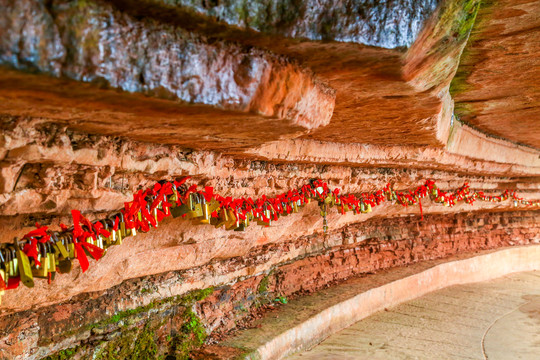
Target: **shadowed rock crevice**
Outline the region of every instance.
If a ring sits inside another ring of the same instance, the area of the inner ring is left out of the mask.
[[[4,10],[0,22],[3,32],[11,34],[0,43],[0,62],[25,70],[37,70],[57,76],[63,76],[80,81],[90,82],[128,91],[181,100],[187,103],[211,105],[221,109],[256,113],[264,116],[288,119],[294,124],[310,128],[327,124],[331,117],[334,101],[333,91],[315,78],[309,70],[302,68],[283,57],[255,48],[222,41],[208,42],[204,37],[177,27],[147,19],[136,19],[119,11],[109,4],[101,1],[52,1],[47,9],[41,2],[28,0],[20,1],[2,0]]]
[[[240,0],[211,1],[207,0],[150,0],[151,3],[168,5],[205,15],[227,24],[268,34],[308,40],[329,40],[355,43],[386,48],[407,47],[414,42],[425,21],[433,12],[439,2],[438,0],[387,0],[383,1],[361,0],[331,0],[317,1],[281,0],[277,1],[261,0],[250,1]]]

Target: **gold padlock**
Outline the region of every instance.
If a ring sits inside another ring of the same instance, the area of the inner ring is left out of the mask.
[[[227,212],[228,220],[225,224],[225,228],[228,230],[230,230],[238,227],[239,225],[239,224],[236,217],[234,212],[232,209],[228,209]]]
[[[52,244],[51,243],[47,243],[47,245],[50,251],[49,250],[48,257],[49,263],[48,272],[50,273],[51,279],[52,280],[54,280],[56,273],[56,256],[53,250]]]
[[[58,271],[62,274],[68,273],[71,271],[72,267],[72,262],[71,260],[66,258],[67,259],[63,259],[58,262],[57,267]]]
[[[8,279],[6,278],[6,274],[4,269],[0,268],[0,274],[1,280],[5,283],[6,287],[8,283]],[[4,294],[4,290],[0,290],[0,296]]]
[[[192,200],[191,193],[187,198],[181,205],[174,208],[171,208],[171,213],[174,218],[182,216],[188,214],[188,213],[191,209],[192,204]]]
[[[173,192],[169,197],[168,201],[171,205],[171,209],[177,207],[178,195],[178,191],[176,187],[173,182],[172,186],[172,190]]]
[[[126,224],[125,221],[123,213],[120,213],[119,230],[120,228],[121,237],[124,238],[127,236]]]
[[[193,197],[191,210],[188,213],[188,217],[192,219],[198,218],[203,216],[203,210],[202,206],[203,202],[200,198],[199,194],[191,194],[192,198]]]
[[[245,227],[245,223],[241,222],[240,222],[238,227],[234,228],[234,231],[245,231],[246,225]]]
[[[4,252],[4,249],[0,249],[0,253],[2,256],[2,264],[0,264],[0,270],[2,270],[4,275],[3,278],[6,285],[7,286],[9,280],[9,276],[8,271],[9,273],[9,268],[7,252]]]
[[[15,240],[15,248],[18,265],[18,272],[22,283],[26,286],[30,288],[34,287],[34,283],[30,261],[28,257],[20,248],[17,240]]]
[[[228,214],[226,209],[223,208],[218,211],[218,217],[216,218],[211,218],[211,224],[215,226],[215,228],[219,228],[226,224],[228,221]]]
[[[68,250],[67,250],[62,238],[59,238],[56,233],[52,233],[54,234],[52,235],[54,243],[60,254],[62,258],[68,258],[69,256]]]
[[[206,202],[204,196],[201,196],[202,201],[201,205],[202,209],[202,216],[198,221],[199,224],[209,224],[210,222],[212,212],[210,208],[210,203]]]
[[[0,269],[0,276],[2,280],[6,285],[7,287],[7,282],[4,270],[2,269]],[[0,289],[0,306],[1,304],[1,300],[3,294],[4,296],[5,291],[2,289]]]
[[[216,199],[212,199],[209,204],[209,211],[210,215],[215,211],[216,211],[220,208],[220,204]]]
[[[68,253],[68,257],[71,259],[74,259],[75,257],[75,246],[72,237],[72,235],[67,235],[66,241]]]
[[[34,277],[41,278],[48,278],[48,277],[49,260],[43,243],[39,243],[39,250],[38,261],[42,264],[39,266],[35,265],[31,272]],[[21,279],[22,281],[22,277],[21,275]]]
[[[13,258],[15,255],[15,250],[13,249],[6,249],[6,274],[8,277],[12,277],[16,276],[16,272],[14,270],[14,263]]]

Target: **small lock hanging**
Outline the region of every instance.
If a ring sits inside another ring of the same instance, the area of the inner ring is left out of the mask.
[[[236,216],[234,211],[232,209],[228,209],[227,212],[228,220],[226,224],[225,225],[226,230],[229,230],[237,228],[239,225],[239,223]]]
[[[56,275],[56,255],[55,255],[52,243],[48,242],[47,247],[49,248],[48,257],[49,265],[48,270],[50,277],[51,280],[55,280],[54,279]]]
[[[40,266],[36,264],[32,270],[32,275],[37,278],[48,278],[48,275],[49,261],[45,247],[45,244],[41,243],[38,243],[39,248],[39,252],[38,261],[40,262]]]
[[[328,205],[323,201],[319,201],[319,205],[321,210],[321,215],[323,218],[323,231],[326,235],[328,228],[327,217],[327,213]]]
[[[202,217],[198,218],[196,223],[199,224],[210,224],[211,214],[209,206],[209,203],[207,203],[204,197],[205,196],[201,196],[201,201]]]
[[[226,224],[228,221],[228,214],[226,209],[225,208],[221,208],[218,212],[218,217],[216,218],[212,218],[211,220],[211,224],[215,226],[215,228],[219,228]]]
[[[56,232],[53,232],[52,236],[54,243],[54,245],[58,250],[61,256],[62,257],[66,259],[69,258],[69,254],[63,241],[58,236]]]
[[[188,213],[188,217],[192,219],[198,218],[203,216],[202,201],[200,195],[197,193],[192,193],[191,195],[190,193],[191,203],[191,209]]]
[[[15,239],[15,246],[16,256],[18,264],[18,272],[21,280],[24,285],[30,288],[34,287],[34,282],[33,277],[32,270],[28,256],[20,248],[17,239]]]

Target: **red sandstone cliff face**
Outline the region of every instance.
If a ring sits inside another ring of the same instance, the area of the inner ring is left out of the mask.
[[[539,69],[540,33],[540,3],[536,1],[484,1],[478,13],[478,17],[468,45],[461,59],[458,73],[452,83],[452,93],[456,102],[456,113],[465,121],[485,131],[513,141],[523,143],[538,148],[540,144],[540,126],[538,120],[540,116],[540,75]]]
[[[281,1],[282,7],[268,8],[265,17],[254,4],[238,14],[236,1],[210,6],[210,2],[176,2],[174,6],[155,0],[137,4],[131,1],[1,1],[0,30],[0,67],[0,243],[6,243],[30,230],[36,222],[58,230],[60,222],[70,224],[70,209],[79,209],[92,220],[102,218],[121,208],[138,188],[188,175],[201,186],[212,186],[216,192],[234,197],[275,195],[319,177],[345,192],[357,193],[378,190],[390,182],[400,191],[416,187],[430,177],[444,190],[455,189],[468,180],[472,189],[495,195],[510,187],[528,199],[540,199],[540,154],[537,149],[526,147],[475,130],[453,117],[455,99],[458,116],[487,132],[536,147],[538,136],[534,119],[537,104],[534,66],[521,72],[525,63],[535,63],[533,13],[540,1],[479,7],[477,1],[447,0],[435,7],[434,1],[389,2],[387,7],[375,3],[370,18],[358,2],[327,1],[312,10],[303,2],[295,16],[283,18],[297,2]],[[58,276],[52,284],[38,280],[35,288],[6,291],[0,307],[0,323],[7,324],[0,336],[0,347],[11,357],[39,359],[61,349],[77,347],[81,357],[116,350],[98,345],[101,341],[118,347],[112,339],[121,331],[111,321],[120,315],[129,328],[130,342],[150,336],[143,331],[149,325],[162,355],[181,351],[163,339],[180,334],[191,308],[209,333],[228,330],[263,298],[309,291],[360,273],[466,251],[538,242],[538,209],[514,208],[512,202],[464,204],[451,208],[424,201],[425,222],[418,221],[419,208],[390,205],[363,215],[338,215],[334,209],[328,216],[330,233],[323,237],[320,211],[315,203],[267,228],[251,226],[244,232],[231,232],[178,219],[167,219],[154,231],[128,239],[123,245],[113,247],[83,275],[76,262],[72,273]],[[215,292],[203,301],[186,293],[216,286]],[[452,90],[465,74],[471,86],[460,92]],[[497,51],[497,44],[523,50],[504,55]],[[485,54],[485,61],[469,60],[477,52]],[[529,125],[530,131],[522,130],[513,119]],[[194,337],[179,344],[200,345]],[[516,77],[500,75],[502,69],[515,73]],[[310,22],[328,18],[328,26]],[[258,293],[263,278],[267,290]],[[145,308],[155,301],[159,309]],[[476,16],[484,19],[476,28]],[[411,45],[407,51],[396,46]]]
[[[127,357],[129,351],[143,351],[137,344],[144,343],[156,346],[154,355],[186,356],[180,344],[186,344],[184,325],[192,311],[203,324],[212,342],[243,322],[252,312],[255,317],[260,306],[271,308],[274,298],[309,293],[349,278],[397,266],[459,254],[464,255],[474,251],[512,245],[539,243],[539,213],[534,212],[514,212],[443,215],[429,215],[421,223],[417,217],[385,219],[375,218],[362,223],[346,226],[327,235],[304,236],[275,244],[257,245],[242,256],[217,259],[206,264],[188,269],[130,280],[108,290],[79,295],[67,301],[35,311],[30,310],[0,317],[0,348],[9,359],[39,359],[66,347],[77,357],[87,358],[114,353]],[[197,292],[185,298],[186,291],[193,288],[209,288],[205,292]],[[224,277],[230,278],[227,283],[209,289],[213,282],[221,283]],[[232,358],[239,354],[238,349],[224,358]],[[112,314],[118,314],[114,321],[110,321]]]

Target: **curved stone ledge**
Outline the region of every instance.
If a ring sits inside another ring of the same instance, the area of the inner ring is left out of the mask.
[[[320,342],[327,337],[378,311],[421,296],[427,293],[453,285],[485,281],[516,272],[531,271],[540,269],[540,244],[501,250],[495,252],[466,259],[443,263],[419,272],[362,292],[349,299],[321,309],[307,320],[291,328],[285,323],[281,323],[282,328],[287,330],[278,335],[259,344],[254,351],[245,356],[246,359],[280,359],[297,351],[308,348]],[[235,347],[236,343],[234,339],[225,344]],[[259,330],[264,331],[264,326]],[[331,296],[327,290],[327,296]]]
[[[535,149],[513,143],[503,139],[498,139],[484,134],[456,120],[451,128],[446,148],[448,152],[473,158],[479,158],[488,161],[526,166],[540,168],[540,152]]]

